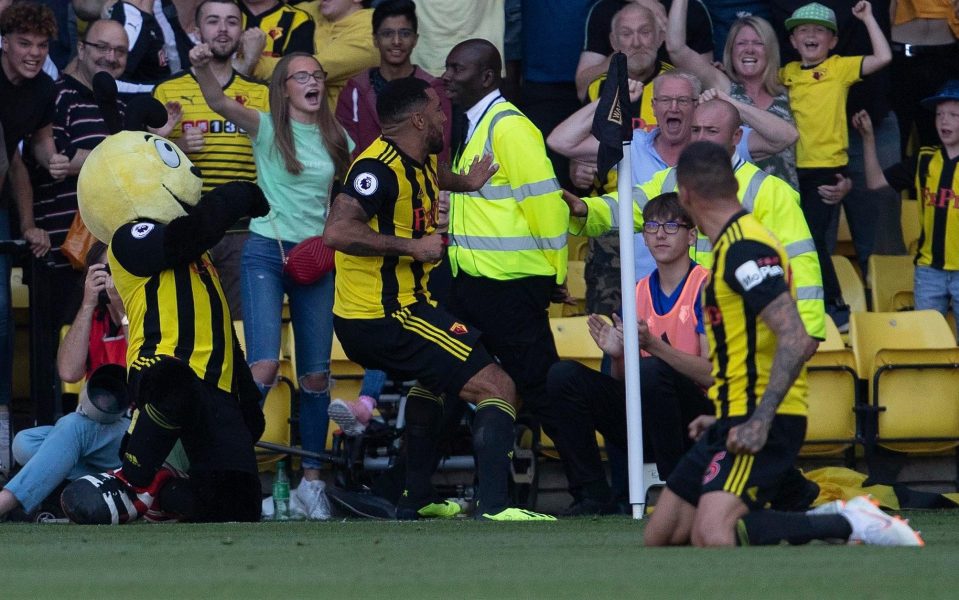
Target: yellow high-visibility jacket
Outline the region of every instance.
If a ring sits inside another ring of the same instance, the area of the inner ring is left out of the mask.
[[[738,185],[738,197],[744,208],[753,214],[783,245],[787,252],[797,289],[797,307],[808,334],[819,340],[825,340],[825,308],[821,272],[817,252],[799,202],[799,194],[788,183],[763,171],[753,164],[736,157],[734,169]],[[597,197],[583,198],[590,209],[586,218],[570,218],[570,233],[593,237],[618,228],[618,194],[611,193]],[[634,230],[641,231],[643,222],[642,211],[649,199],[666,192],[677,191],[675,168],[669,168],[657,172],[650,181],[633,186],[633,204]],[[700,232],[695,246],[690,253],[692,258],[707,268],[712,267],[711,242]]]
[[[453,275],[461,271],[472,276],[509,280],[532,276],[553,276],[558,283],[565,281],[567,262],[567,231],[569,224],[568,208],[562,198],[561,189],[546,153],[542,133],[510,102],[500,102],[492,105],[481,118],[460,156],[454,159],[453,171],[459,173],[466,172],[475,157],[491,153],[499,169],[481,189],[475,192],[451,194],[449,237],[449,253]]]

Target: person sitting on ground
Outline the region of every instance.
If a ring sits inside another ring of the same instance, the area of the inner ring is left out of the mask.
[[[651,199],[644,208],[643,238],[656,262],[656,269],[636,285],[636,300],[640,345],[643,355],[640,365],[644,432],[643,439],[649,442],[661,478],[666,478],[691,444],[684,432],[695,416],[712,413],[712,405],[703,391],[712,381],[701,312],[700,291],[709,272],[689,258],[689,250],[696,240],[696,229],[673,193],[666,193]],[[602,433],[608,445],[615,445],[625,451],[627,442],[623,352],[623,324],[616,314],[612,325],[600,315],[591,314],[588,321],[590,334],[601,349],[612,358],[611,376],[595,371],[576,361],[564,360],[552,365],[548,377],[548,392],[559,415],[560,435],[554,440],[564,464],[574,502],[567,514],[578,515],[615,512],[617,508],[604,472],[594,430]]]
[[[80,393],[77,411],[63,416],[52,426],[42,426],[23,430],[15,436],[12,447],[15,461],[24,466],[0,492],[0,518],[20,506],[29,516],[65,479],[70,481],[119,467],[119,445],[130,421],[124,417],[127,409],[125,361],[127,325],[123,304],[114,286],[107,264],[105,243],[96,242],[88,254],[88,268],[81,308],[60,346],[57,358],[58,373],[63,381],[74,383],[86,376],[87,380]]]

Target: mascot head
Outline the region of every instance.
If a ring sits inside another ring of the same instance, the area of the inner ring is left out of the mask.
[[[105,243],[110,243],[114,233],[123,224],[143,218],[165,224],[185,214],[199,202],[202,183],[199,170],[175,144],[161,137],[140,131],[123,131],[105,139],[90,154],[84,163],[78,178],[78,203],[81,217],[92,234]]]

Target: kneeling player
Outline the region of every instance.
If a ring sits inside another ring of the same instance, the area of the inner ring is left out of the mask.
[[[718,417],[704,416],[694,420],[689,429],[697,441],[671,474],[644,535],[648,546],[675,545],[718,546],[774,544],[787,540],[796,544],[816,539],[838,539],[881,545],[923,545],[921,538],[905,522],[885,514],[863,496],[835,508],[834,514],[787,513],[763,509],[777,492],[786,474],[792,470],[805,435],[807,410],[804,357],[814,342],[804,330],[795,305],[795,291],[786,254],[779,242],[738,204],[737,185],[726,150],[709,142],[696,142],[683,152],[676,168],[681,203],[713,245],[714,267],[705,287],[703,308],[714,378],[708,394],[715,404]]]

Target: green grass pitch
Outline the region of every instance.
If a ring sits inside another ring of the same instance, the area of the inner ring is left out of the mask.
[[[643,523],[621,517],[567,519],[554,523],[485,523],[462,520],[447,522],[376,522],[354,521],[205,525],[133,525],[117,527],[15,524],[0,524],[0,598],[165,598],[276,598],[377,598],[776,598],[959,598],[959,511],[917,511],[905,514],[925,534],[926,548],[845,547],[822,544],[720,550],[646,549],[641,546]]]

